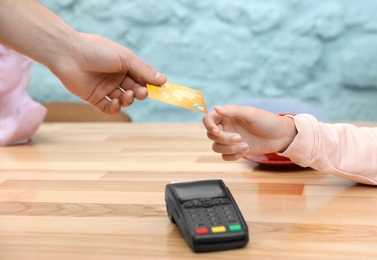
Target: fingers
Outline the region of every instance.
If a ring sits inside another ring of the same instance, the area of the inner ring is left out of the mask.
[[[219,135],[221,131],[220,130],[219,126],[220,124],[223,120],[223,118],[228,118],[239,119],[245,121],[249,120],[251,111],[248,110],[251,110],[246,108],[240,109],[239,110],[239,106],[231,105],[227,106],[223,107],[219,106],[215,106],[215,110],[205,116],[202,121],[208,132],[209,132],[215,135]]]
[[[222,159],[225,161],[235,161],[240,159],[241,157],[242,159],[242,154],[240,153],[238,154],[233,154],[229,155],[225,154],[222,155]]]
[[[99,102],[94,105],[104,113],[109,115],[113,115],[117,114],[121,111],[121,107],[127,107],[131,105],[132,105],[134,98],[133,93],[131,90],[127,90],[127,91],[120,87],[119,87],[106,96]]]
[[[160,73],[155,70],[149,65],[144,62],[132,53],[127,53],[128,71],[120,85],[120,86],[107,95],[108,99],[103,99],[95,105],[102,111],[107,114],[116,114],[120,112],[121,107],[127,107],[133,104],[134,99],[143,100],[147,97],[148,94],[145,85],[146,82],[157,85],[163,85],[166,81],[166,76]]]
[[[118,114],[121,110],[121,107],[118,99],[111,99],[107,96],[99,102],[95,104],[94,105],[101,111],[105,114],[110,115],[114,115]]]
[[[203,117],[202,122],[206,129],[208,133],[210,133],[216,136],[218,136],[220,133],[222,129],[221,123],[222,119],[222,116],[216,113],[216,111],[212,111]]]
[[[113,115],[119,113],[121,108],[128,107],[133,104],[135,98],[139,100],[144,100],[147,96],[147,88],[143,86],[127,75],[118,88],[116,88],[102,99],[94,105],[106,114]]]
[[[108,94],[106,100],[111,103],[106,105],[103,99],[100,103],[100,109],[104,112],[111,115],[120,111],[120,107],[118,110],[117,104],[121,107],[128,107],[132,105],[134,101],[134,98],[141,100],[145,99],[147,96],[147,89],[134,81],[131,77],[126,77],[118,88],[114,89],[111,93]]]
[[[207,136],[209,139],[214,141],[212,147],[212,149],[214,152],[222,154],[222,159],[228,161],[232,161],[240,159],[244,153],[248,153],[249,149],[248,143],[242,142],[242,137],[237,133],[228,133],[221,130],[220,127],[216,130],[217,131],[207,132]],[[215,134],[211,133],[215,132]]]
[[[223,107],[215,106],[215,110],[205,116],[202,121],[204,125],[207,130],[207,136],[210,140],[214,141],[212,147],[214,152],[222,154],[223,160],[228,161],[232,161],[240,159],[243,155],[249,151],[249,147],[247,143],[242,141],[242,137],[239,133],[225,132],[223,125],[231,118],[241,119],[247,118],[247,116],[237,111],[237,106],[229,106]]]
[[[238,143],[229,145],[225,145],[218,143],[214,142],[212,146],[212,148],[214,152],[222,154],[222,156],[223,160],[228,161],[232,161],[240,159],[243,155],[249,151],[249,147],[247,143],[243,142]]]
[[[237,133],[229,133],[222,131],[220,131],[218,135],[212,134],[211,132],[207,132],[207,137],[213,141],[218,143],[220,144],[229,145],[237,143],[239,143],[242,141],[242,137]]]
[[[121,87],[119,87],[106,96],[107,97],[106,99],[110,102],[115,101],[119,101],[116,103],[120,104],[121,107],[126,107],[131,106],[134,100],[134,95],[133,91],[129,90],[125,90]]]
[[[132,78],[127,76],[123,81],[121,84],[121,86],[123,89],[132,91],[134,97],[139,100],[144,100],[147,96],[147,91],[146,87],[143,86],[138,83],[133,79]]]

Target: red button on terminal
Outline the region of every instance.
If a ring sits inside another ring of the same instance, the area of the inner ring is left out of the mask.
[[[208,234],[208,229],[206,228],[196,228],[195,231],[196,234]]]

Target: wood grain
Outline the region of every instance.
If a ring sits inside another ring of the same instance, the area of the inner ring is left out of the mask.
[[[211,150],[211,144],[202,125],[198,123],[173,124],[169,123],[149,124],[125,123],[44,123],[28,145],[0,147],[0,259],[71,259],[235,259],[377,259],[377,191],[375,187],[361,185],[310,169],[294,168],[268,169],[247,161],[225,162]],[[186,181],[222,178],[233,194],[249,226],[250,241],[244,249],[201,254],[192,253],[177,227],[169,221],[165,211],[164,192],[165,185],[172,181]]]

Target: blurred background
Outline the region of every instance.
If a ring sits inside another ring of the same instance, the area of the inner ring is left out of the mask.
[[[167,75],[169,81],[203,91],[209,111],[214,105],[237,104],[252,104],[275,112],[290,113],[292,103],[302,103],[322,120],[377,120],[377,0],[330,0],[326,1],[310,0],[126,0],[42,0],[41,2],[54,11],[77,30],[102,35],[126,46],[142,59]],[[143,101],[136,101],[132,107],[125,109],[134,122],[178,122],[197,121],[201,115],[195,112],[155,101],[148,98]],[[81,101],[67,91],[48,69],[39,64],[34,64],[31,71],[32,77],[28,92],[36,101]]]

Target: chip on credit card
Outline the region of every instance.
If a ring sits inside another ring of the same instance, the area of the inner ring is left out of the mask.
[[[149,98],[163,102],[181,107],[192,110],[198,112],[207,113],[207,110],[203,94],[202,92],[197,90],[169,82],[167,82],[164,84],[159,86],[147,84],[148,94]]]

